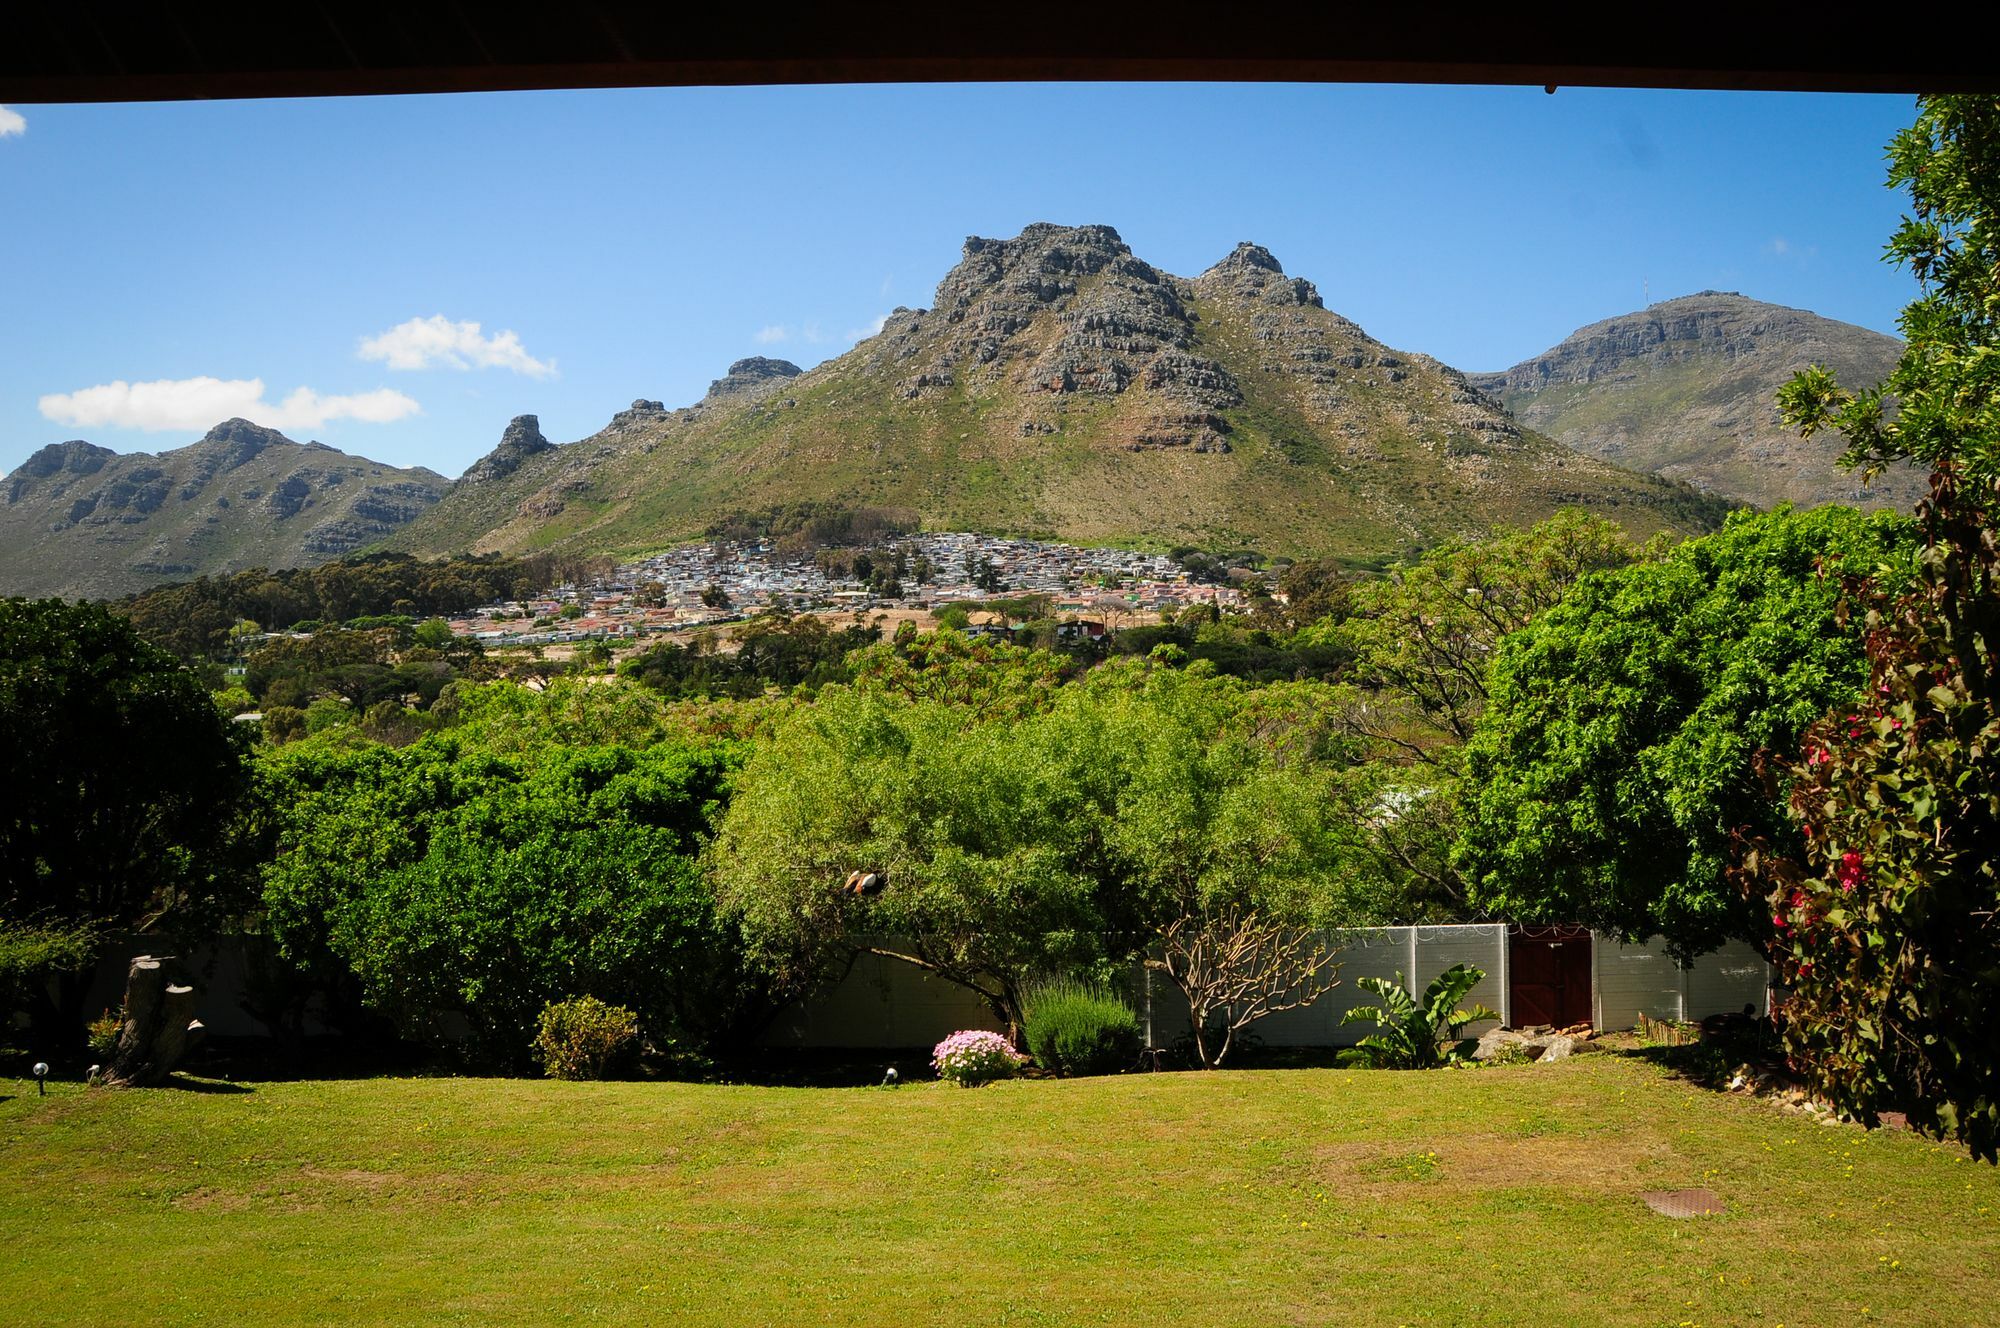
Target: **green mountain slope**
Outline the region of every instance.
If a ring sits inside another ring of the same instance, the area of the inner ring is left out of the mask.
[[[1164,274],[1135,257],[1110,227],[1034,225],[1012,240],[971,239],[928,310],[896,310],[879,334],[807,374],[779,361],[740,361],[698,406],[672,411],[641,401],[589,439],[551,447],[529,416],[436,507],[387,542],[417,551],[524,550],[557,544],[623,554],[694,536],[722,514],[809,499],[910,507],[930,526],[1096,542],[1185,543],[1370,560],[1444,538],[1533,521],[1571,503],[1610,514],[1640,534],[1708,529],[1727,506],[1682,485],[1623,470],[1520,427],[1442,363],[1387,348],[1323,305],[1311,283],[1287,277],[1266,250],[1246,244],[1193,281]]]
[[[79,440],[45,446],[0,482],[0,594],[114,597],[171,581],[247,568],[311,566],[376,541],[418,516],[440,498],[450,483],[427,469],[397,469],[315,443],[299,444],[272,430],[238,419],[219,425],[196,443],[159,454],[121,454]]]
[[[1869,386],[1885,378],[1901,353],[1901,342],[1866,329],[1730,293],[1706,291],[1582,328],[1551,350],[1498,374],[1469,375],[1470,382],[1505,405],[1520,422],[1576,449],[1627,467],[1688,481],[1704,490],[1767,508],[1785,500],[1805,507],[1826,502],[1909,510],[1926,489],[1925,476],[1906,467],[1886,474],[1867,487],[1835,464],[1842,442],[1832,434],[1804,442],[1779,419],[1773,400],[1778,389],[1795,371],[1817,362],[1834,368],[1844,383]]]

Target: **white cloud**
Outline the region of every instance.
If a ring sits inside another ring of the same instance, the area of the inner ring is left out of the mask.
[[[754,339],[757,343],[766,345],[781,342],[789,339],[791,335],[789,327],[782,325],[767,325],[754,334]]]
[[[527,353],[517,333],[507,329],[485,337],[478,321],[452,321],[438,314],[428,318],[413,318],[374,337],[363,338],[358,352],[362,360],[384,362],[393,370],[504,368],[536,378],[545,378],[555,373],[555,362],[539,360]]]
[[[280,430],[317,428],[332,420],[349,419],[366,423],[387,423],[420,413],[419,403],[401,392],[385,389],[350,395],[325,395],[301,386],[276,403],[264,400],[265,385],[261,379],[225,380],[205,376],[187,379],[131,383],[120,380],[67,393],[47,394],[38,399],[41,414],[51,421],[77,427],[111,427],[158,431],[204,431],[227,418],[240,417]]]
[[[22,115],[4,106],[0,106],[0,137],[24,135],[27,122]]]
[[[1763,252],[1770,257],[1789,260],[1802,265],[1808,263],[1817,257],[1817,246],[1799,246],[1782,235],[1772,238],[1764,247]]]
[[[864,326],[859,328],[849,330],[846,335],[848,340],[857,342],[879,334],[884,328],[888,314],[884,313],[877,316]]]

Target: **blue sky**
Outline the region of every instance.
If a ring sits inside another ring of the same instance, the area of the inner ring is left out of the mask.
[[[1883,186],[1883,144],[1914,115],[1910,98],[1528,89],[1194,85],[1035,85],[645,90],[98,106],[14,106],[0,122],[0,472],[45,443],[79,436],[124,451],[179,447],[231,412],[385,461],[456,474],[491,447],[512,415],[534,412],[558,442],[587,436],[637,397],[689,404],[737,357],[770,353],[809,366],[846,349],[894,305],[925,306],[967,235],[1010,236],[1031,221],[1113,224],[1142,259],[1192,277],[1243,240],[1259,241],[1378,339],[1470,370],[1499,369],[1550,346],[1581,325],[1701,288],[1730,289],[1890,332],[1912,282],[1879,258],[1903,202]]]

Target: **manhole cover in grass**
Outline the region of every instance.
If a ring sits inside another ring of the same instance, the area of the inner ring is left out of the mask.
[[[1656,1213],[1675,1219],[1720,1215],[1725,1211],[1722,1200],[1709,1189],[1684,1189],[1671,1191],[1645,1191],[1640,1196]]]

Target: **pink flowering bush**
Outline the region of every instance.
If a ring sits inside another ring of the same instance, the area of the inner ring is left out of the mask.
[[[992,1080],[1012,1077],[1027,1058],[1017,1053],[1001,1034],[983,1030],[963,1030],[952,1034],[934,1047],[933,1064],[941,1078],[967,1087],[980,1085]]]
[[[1864,618],[1870,689],[1862,705],[1832,713],[1806,731],[1802,757],[1792,768],[1791,814],[1801,833],[1803,854],[1752,841],[1742,861],[1741,883],[1769,907],[1769,955],[1785,993],[1773,1016],[1792,1066],[1813,1090],[1850,1116],[1873,1124],[1885,1110],[1901,1110],[1919,1131],[1964,1142],[1981,1158],[2000,1158],[2000,927],[2000,698],[2000,538],[1991,515],[1956,495],[1944,476],[1923,508],[1933,540],[1913,587],[1900,593],[1857,580],[1847,590]]]

